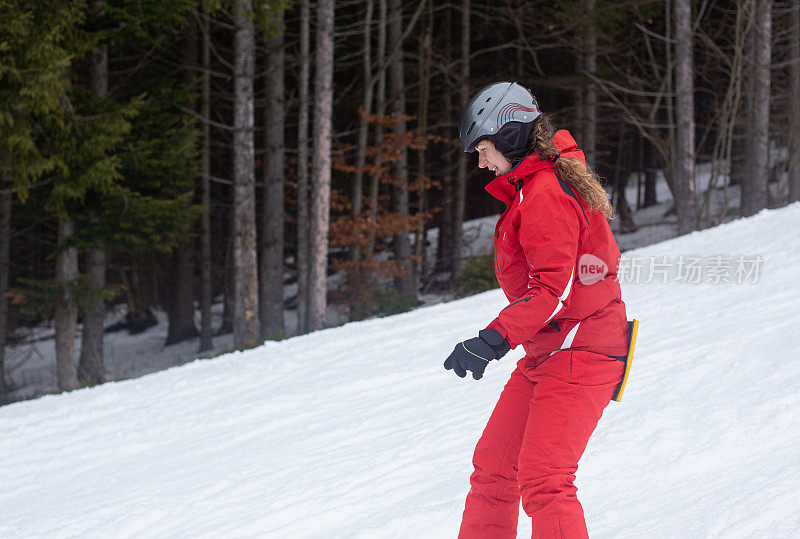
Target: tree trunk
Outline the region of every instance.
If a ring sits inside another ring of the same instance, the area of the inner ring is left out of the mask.
[[[377,219],[381,178],[380,168],[382,164],[383,126],[379,122],[375,129],[375,144],[376,152],[373,163],[374,170],[370,179],[370,207],[369,211],[370,225],[370,230],[368,239],[367,256],[371,257],[375,255],[375,245],[376,241],[375,228],[377,224]],[[380,67],[384,63],[386,55],[387,25],[387,0],[379,0],[379,10],[378,39],[375,63]],[[379,117],[384,117],[386,110],[386,70],[381,68],[377,82],[376,113]]]
[[[78,257],[77,250],[73,247],[68,247],[61,251],[56,260],[56,282],[62,289],[62,294],[55,304],[54,313],[56,366],[58,389],[63,391],[76,389],[80,386],[77,375],[77,365],[74,348],[74,343],[77,324],[77,308],[72,294],[71,287],[78,275]],[[63,246],[71,240],[75,230],[73,219],[66,217],[60,217],[58,224],[58,231],[59,245]]]
[[[83,325],[82,342],[79,363],[79,379],[83,385],[96,385],[106,381],[105,371],[103,362],[104,354],[103,342],[104,338],[104,321],[105,309],[103,295],[106,282],[106,257],[103,249],[90,249],[86,254],[86,268],[90,284],[93,290],[92,304],[88,306],[83,314]]]
[[[301,58],[299,84],[298,152],[297,235],[297,252],[296,256],[298,293],[297,300],[297,334],[303,334],[308,331],[309,323],[309,258],[310,254],[309,241],[309,205],[308,192],[309,188],[308,165],[308,142],[310,62],[310,0],[303,0],[301,10],[300,54]]]
[[[454,252],[453,248],[454,238],[454,189],[451,166],[446,165],[442,177],[442,206],[439,219],[439,226],[436,257],[435,272],[440,275],[447,274],[451,278],[453,270]],[[444,15],[443,42],[447,44],[443,51],[445,55],[452,51],[451,44],[453,40],[452,31],[452,9],[447,9]],[[441,104],[443,116],[449,118],[454,116],[452,101],[452,93],[444,90],[441,94],[442,103]],[[453,59],[451,55],[448,60]]]
[[[575,124],[572,132],[579,136],[581,141],[585,139],[585,135],[584,131],[585,127],[586,106],[585,91],[586,84],[583,80],[583,72],[586,67],[585,55],[580,50],[576,54],[576,73],[580,79],[575,88],[573,94],[575,114]]]
[[[225,264],[224,273],[225,277],[224,282],[224,292],[225,294],[224,301],[222,322],[216,333],[218,335],[224,335],[233,332],[234,304],[234,283],[233,245],[234,241],[231,223],[231,232],[226,243]]]
[[[5,378],[4,355],[8,328],[8,299],[6,295],[9,287],[10,260],[11,218],[13,195],[9,192],[3,192],[0,196],[0,403],[4,402],[4,398],[10,389]],[[3,181],[4,186],[10,183]]]
[[[420,218],[416,231],[415,254],[415,273],[421,281],[425,278],[427,271],[426,261],[427,257],[427,220],[428,209],[426,157],[426,145],[424,144],[418,151],[417,164],[418,202],[417,213]],[[431,64],[431,48],[433,28],[433,21],[432,4],[429,3],[428,14],[428,25],[423,38],[419,44],[419,65],[420,95],[418,102],[417,116],[420,135],[426,136],[428,131],[428,108],[430,96]]]
[[[199,293],[200,301],[201,323],[199,351],[213,350],[213,344],[211,314],[211,307],[213,299],[212,282],[211,226],[210,145],[210,125],[208,121],[210,117],[210,45],[208,41],[210,38],[209,25],[204,21],[202,56],[203,69],[202,74],[202,96],[201,115],[204,120],[202,124],[202,172],[200,180],[202,213],[200,219],[200,286]]]
[[[452,275],[453,271],[455,258],[454,251],[454,232],[455,228],[454,223],[454,184],[452,176],[445,174],[442,183],[443,187],[442,202],[436,259],[436,273]],[[451,99],[447,97],[442,97],[445,102],[444,110],[452,111]],[[452,172],[452,168],[449,168],[449,172]]]
[[[372,111],[373,93],[373,86],[370,82],[372,77],[371,54],[371,31],[374,0],[367,0],[363,34],[363,43],[364,55],[363,62],[364,92],[362,104],[362,112],[359,122],[356,168],[351,197],[354,223],[360,219],[362,210],[364,169],[366,161],[366,148],[368,140],[369,125],[367,117]],[[351,251],[351,260],[359,260],[361,256],[359,245],[354,245]]]
[[[143,263],[137,253],[130,253],[126,255],[127,261],[127,269],[123,269],[120,273],[124,288],[126,292],[128,307],[128,312],[126,316],[129,334],[138,334],[159,323],[148,306],[152,301],[146,295],[140,274],[140,265]]]
[[[93,292],[91,302],[85,309],[83,316],[83,325],[82,340],[78,371],[79,379],[84,385],[93,385],[105,382],[103,361],[104,351],[104,328],[105,308],[103,294],[106,284],[106,256],[102,245],[98,244],[87,251],[86,255],[87,271]],[[108,59],[108,44],[102,43],[92,53],[91,79],[90,84],[93,96],[98,99],[107,98],[109,82]],[[91,18],[98,18],[102,16],[105,2],[95,0],[91,5]]]
[[[258,286],[256,247],[255,181],[254,128],[254,101],[253,90],[254,68],[254,26],[251,0],[236,0],[235,15],[234,58],[234,131],[233,139],[234,149],[233,163],[234,167],[233,228],[233,263],[234,267],[233,320],[234,346],[238,348],[255,345],[259,336]]]
[[[695,188],[695,161],[694,152],[695,140],[694,101],[694,72],[692,54],[693,49],[692,42],[693,38],[691,10],[691,0],[675,0],[675,29],[676,51],[675,85],[676,93],[676,133],[674,191],[676,212],[678,221],[678,234],[685,234],[696,229],[698,225],[697,219],[698,215]]]
[[[168,299],[170,305],[168,311],[168,330],[165,345],[175,344],[199,335],[194,322],[194,248],[195,242],[190,229],[183,240],[173,251],[174,267],[172,273],[173,282]],[[198,48],[198,38],[197,25],[190,19],[188,27],[185,54],[185,63],[187,84],[191,86],[195,78],[195,68],[197,64]]]
[[[173,258],[172,286],[170,291],[168,300],[170,304],[168,311],[168,330],[165,345],[175,344],[198,336],[198,332],[194,323],[194,242],[189,237],[174,249]]]
[[[617,128],[619,135],[616,156],[616,162],[614,168],[614,181],[616,200],[616,207],[617,213],[620,219],[620,230],[623,232],[628,232],[636,230],[633,216],[627,201],[625,194],[629,172],[628,167],[624,167],[626,143],[626,130],[624,121],[621,117]]]
[[[468,160],[467,153],[460,152],[454,193],[453,232],[453,256],[451,284],[457,283],[460,275],[463,246],[463,224],[465,216],[466,194],[466,183]],[[460,108],[464,109],[470,97],[470,86],[469,82],[470,70],[470,30],[471,0],[462,0],[461,41],[461,83]]]
[[[791,63],[789,71],[790,81],[790,91],[791,119],[789,123],[791,131],[791,142],[789,156],[790,167],[789,172],[789,202],[800,201],[800,0],[791,0],[791,14],[790,59]]]
[[[742,162],[740,167],[731,165],[731,185],[740,185],[741,201],[740,214],[744,214],[743,208],[747,196],[745,184],[752,178],[755,172],[754,139],[753,133],[754,125],[754,97],[755,93],[754,60],[756,14],[757,10],[752,2],[743,1],[737,3],[737,9],[742,9],[747,19],[745,23],[744,41],[743,96],[744,100],[741,127],[741,137],[735,137],[732,157]]]
[[[754,85],[753,98],[753,120],[750,133],[752,153],[752,170],[749,178],[744,181],[742,187],[742,215],[747,216],[751,215],[768,206],[769,155],[769,140],[768,135],[769,119],[771,51],[771,0],[755,1],[755,24],[753,38],[753,81]]]
[[[312,182],[311,241],[309,321],[309,330],[317,330],[326,326],[328,244],[331,178],[332,114],[333,90],[333,58],[334,0],[318,0],[317,18],[315,74],[314,145]]]
[[[265,79],[266,105],[264,111],[265,148],[264,171],[264,194],[261,227],[261,257],[262,261],[260,281],[261,338],[266,339],[278,339],[285,336],[283,304],[284,236],[284,97],[285,90],[284,77],[284,57],[283,17],[279,16],[275,22],[276,27],[280,29],[278,34],[270,38],[267,45],[268,51]]]
[[[395,286],[403,294],[416,297],[417,288],[411,261],[411,249],[407,219],[409,212],[409,191],[407,151],[403,140],[406,134],[405,120],[406,108],[404,80],[404,64],[402,50],[399,54],[395,55],[389,68],[389,88],[392,105],[392,112],[395,116],[394,133],[397,138],[399,156],[394,166],[394,212],[403,217],[401,230],[394,237],[394,256],[399,263],[400,275],[395,278]],[[388,28],[390,48],[402,47],[401,41],[402,31],[402,2],[398,0],[390,0],[389,9],[391,15]]]
[[[649,141],[643,140],[645,158],[644,162],[645,174],[645,181],[643,201],[640,209],[652,206],[658,204],[656,188],[657,184],[657,178],[656,171],[659,167],[658,160],[656,156],[656,151]]]
[[[668,68],[666,71],[666,82],[665,86],[666,94],[665,100],[666,110],[666,134],[667,148],[670,149],[677,147],[675,124],[675,107],[674,90],[675,92],[674,70]],[[669,0],[664,3],[665,17],[665,35],[667,43],[665,58],[667,66],[673,66],[673,47],[670,43],[674,42],[673,3]],[[665,179],[670,189],[673,196],[673,202],[676,198],[674,184],[674,172],[675,168],[674,157],[674,153],[668,149],[668,157],[664,158],[659,154],[666,162],[661,164]]]
[[[590,82],[585,89],[585,122],[583,132],[584,139],[579,142],[584,151],[587,164],[591,167],[597,167],[597,88],[595,82]],[[595,19],[595,10],[596,0],[587,0],[587,14],[589,21],[587,26],[586,43],[587,48],[585,56],[585,70],[592,75],[597,75],[597,23]]]

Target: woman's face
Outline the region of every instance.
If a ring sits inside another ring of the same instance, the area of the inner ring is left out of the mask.
[[[475,146],[478,153],[478,166],[481,168],[487,168],[495,173],[496,177],[507,173],[511,170],[512,166],[511,162],[503,156],[491,141],[487,139],[484,139]]]

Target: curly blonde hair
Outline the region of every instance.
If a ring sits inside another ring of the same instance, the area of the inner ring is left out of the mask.
[[[529,140],[529,155],[535,152],[541,159],[553,161],[560,177],[576,191],[588,204],[591,208],[600,212],[609,220],[614,219],[614,210],[608,199],[608,195],[600,181],[600,177],[587,165],[583,164],[579,159],[572,157],[561,157],[557,149],[553,143],[552,138],[556,131],[548,115],[544,114],[537,120]]]

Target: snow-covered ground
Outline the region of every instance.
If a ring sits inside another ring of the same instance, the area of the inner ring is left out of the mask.
[[[191,339],[175,345],[164,346],[168,329],[166,313],[155,312],[158,324],[141,333],[132,335],[125,330],[106,334],[104,341],[104,368],[108,380],[121,380],[151,373],[194,360],[199,356],[209,356],[226,350],[233,350],[232,334],[214,337],[215,350],[201,355],[198,351],[199,339]],[[5,358],[7,378],[16,389],[12,396],[17,400],[34,397],[57,390],[57,386],[54,341],[52,327],[29,328],[28,340],[19,344],[7,346]],[[107,316],[106,327],[124,319],[124,310],[115,310]],[[215,327],[221,323],[222,305],[214,305]],[[76,356],[80,350],[81,338],[75,338]]]
[[[386,318],[364,321],[189,364],[135,379],[0,407],[0,537],[24,537],[455,537],[468,485],[472,449],[520,350],[489,366],[483,380],[459,379],[440,365],[457,341],[472,336],[506,304],[500,291],[495,291]],[[592,538],[693,537],[800,537],[800,366],[796,333],[800,300],[800,203],[626,253],[626,259],[672,264],[665,273],[642,271],[638,282],[622,282],[629,314],[642,320],[636,357],[622,404],[610,404],[581,462],[577,483]],[[702,256],[698,284],[678,277],[678,260]],[[737,273],[741,260],[750,261],[757,272]],[[522,516],[518,535],[530,535],[530,520]]]
[[[145,375],[202,358],[212,357],[233,350],[233,335],[229,333],[213,336],[213,349],[199,353],[199,336],[179,343],[165,346],[168,329],[168,320],[165,312],[156,310],[154,314],[158,323],[141,333],[131,335],[125,330],[106,333],[104,341],[104,365],[106,378],[111,381],[120,381]],[[57,392],[54,332],[50,326],[25,329],[27,339],[17,344],[7,346],[5,356],[6,376],[14,389],[10,400],[21,400]],[[346,319],[346,310],[335,304],[328,307],[328,320],[333,324],[342,324]],[[212,307],[212,327],[217,328],[222,324],[223,306],[221,297]],[[125,306],[121,305],[107,316],[106,328],[124,319]],[[296,327],[296,311],[289,311],[286,317],[288,326]],[[80,325],[74,343],[77,357],[81,351]],[[199,309],[196,313],[196,327],[200,327]]]

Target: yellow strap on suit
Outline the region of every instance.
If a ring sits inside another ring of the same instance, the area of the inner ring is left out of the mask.
[[[628,351],[625,361],[625,371],[623,377],[612,398],[614,401],[621,402],[622,397],[627,381],[633,359],[634,350],[636,341],[639,323],[638,319],[633,320],[628,322],[630,335]]]

